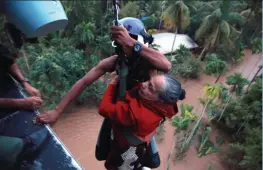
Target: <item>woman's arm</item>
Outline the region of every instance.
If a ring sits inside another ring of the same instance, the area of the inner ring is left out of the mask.
[[[67,106],[81,94],[87,86],[91,84],[98,79],[107,72],[111,70],[117,58],[117,56],[112,56],[110,57],[105,59],[101,61],[98,65],[93,68],[82,78],[75,83],[69,91],[63,98],[60,103],[59,103],[55,109],[50,111],[41,113],[38,120],[39,122],[48,123],[54,123]]]

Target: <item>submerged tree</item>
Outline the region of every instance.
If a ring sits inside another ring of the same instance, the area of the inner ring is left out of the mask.
[[[245,77],[244,79],[241,73],[235,73],[235,74],[228,77],[227,78],[226,84],[227,82],[227,84],[232,86],[232,90],[231,90],[232,92],[235,91],[236,95],[241,96],[242,92],[243,92],[244,86],[249,84],[249,82]]]
[[[210,54],[209,56],[208,54],[207,62],[205,68],[205,72],[209,75],[213,75],[217,76],[217,78],[215,82],[216,83],[217,83],[219,79],[222,74],[226,70],[227,66],[227,63],[224,61],[220,59],[215,55],[217,54]]]
[[[162,15],[162,19],[164,20],[164,25],[165,23],[166,28],[171,29],[175,29],[175,35],[172,46],[171,52],[175,51],[174,50],[174,46],[176,38],[176,36],[178,32],[180,33],[184,31],[189,26],[190,22],[190,13],[188,8],[184,3],[182,0],[178,1],[177,1],[172,5],[171,5],[166,9]]]
[[[215,11],[204,18],[202,23],[198,30],[196,32],[195,36],[196,40],[204,42],[204,47],[199,57],[200,60],[204,60],[203,59],[207,50],[212,50],[220,44],[224,44],[226,46],[231,47],[234,49],[235,42],[241,33],[233,25],[237,23],[241,25],[244,24],[244,19],[239,13],[233,12],[231,10],[230,5],[230,1],[224,0],[218,9],[215,9]]]

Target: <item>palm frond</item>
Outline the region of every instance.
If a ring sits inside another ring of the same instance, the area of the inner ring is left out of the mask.
[[[210,33],[211,33],[211,31],[214,26],[215,21],[214,18],[213,19],[211,15],[207,15],[209,16],[206,16],[202,22],[201,26],[200,26],[196,32],[195,37],[196,40],[200,40],[201,39],[206,35]]]
[[[217,43],[220,37],[220,25],[217,25],[212,33],[210,35],[210,39],[209,37],[210,41],[209,43],[211,47],[214,47]]]
[[[232,12],[228,14],[228,16],[227,21],[231,24],[236,24],[241,26],[245,24],[246,20],[247,19],[240,14],[236,12]]]
[[[246,18],[247,19],[256,17],[255,16],[255,15],[253,11],[251,13],[251,9],[250,8],[246,10],[245,10],[240,13],[240,15]]]
[[[177,1],[174,5],[169,6],[163,13],[162,18],[164,21],[164,23],[167,27],[171,28],[175,28],[180,25],[182,30],[184,30],[190,23],[190,15],[188,7],[181,1]]]
[[[230,33],[231,31],[230,36],[229,38],[235,40],[240,36],[241,32],[239,31],[234,27],[230,25],[230,31],[231,29]]]
[[[215,10],[211,15],[212,18],[221,18],[222,17],[222,13],[220,8],[219,8]]]
[[[231,1],[230,4],[230,9],[229,7],[230,11],[234,12],[238,12],[239,13],[244,10],[248,7],[248,4],[246,2],[236,1]]]
[[[229,23],[224,20],[220,23],[220,29],[222,33],[224,33],[228,38],[229,36],[231,31],[230,28]]]

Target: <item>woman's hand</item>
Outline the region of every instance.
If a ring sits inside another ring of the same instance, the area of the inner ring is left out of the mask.
[[[60,115],[60,113],[55,109],[50,111],[40,113],[40,115],[38,115],[36,120],[38,123],[42,123],[51,124],[55,123],[58,119]]]
[[[119,76],[118,75],[114,77],[110,82],[110,84],[116,85],[119,81]]]

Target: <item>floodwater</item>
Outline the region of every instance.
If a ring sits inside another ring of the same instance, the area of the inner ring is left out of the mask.
[[[91,170],[104,170],[104,162],[97,161],[95,157],[95,148],[97,137],[102,120],[102,116],[98,115],[96,107],[92,108],[85,106],[83,107],[75,108],[70,111],[70,113],[65,114],[60,119],[53,127],[56,133],[76,159],[82,165],[84,169]],[[172,159],[170,169],[175,170],[207,170],[210,163],[212,163],[216,170],[224,170],[219,160],[219,153],[215,153],[199,158],[194,148],[192,146],[187,153],[184,159],[179,161]],[[214,77],[205,75],[201,75],[200,80],[192,80],[182,81],[183,86],[186,90],[187,94],[186,98],[182,103],[193,105],[196,112],[201,113],[202,109],[202,106],[199,102],[198,98],[202,96],[204,83],[207,82],[213,83],[217,79]],[[258,66],[262,64],[262,54],[252,55],[250,50],[245,50],[245,56],[239,65],[235,66],[223,75],[219,80],[220,83],[224,83],[226,77],[236,72],[240,72],[247,78],[251,80],[256,72],[257,72]],[[166,121],[165,126],[165,131],[164,140],[160,143],[158,143],[159,151],[161,159],[161,166],[156,170],[166,170],[168,154],[172,147],[174,129],[170,124],[170,122]],[[214,139],[217,133],[216,129],[213,129],[212,139],[213,137]]]

